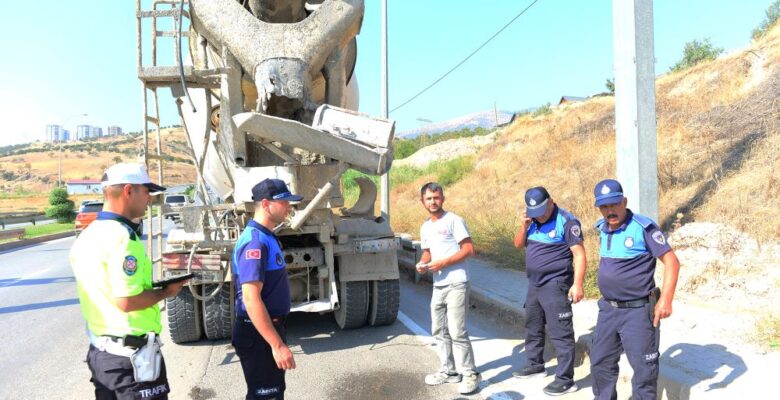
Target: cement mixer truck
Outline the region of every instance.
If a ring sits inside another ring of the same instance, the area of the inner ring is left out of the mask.
[[[387,215],[375,212],[377,188],[369,178],[357,179],[360,192],[353,206],[346,208],[340,184],[342,173],[351,168],[375,176],[390,171],[394,122],[356,112],[358,95],[355,70],[357,36],[363,19],[363,0],[168,0],[136,1],[138,75],[143,87],[144,111],[144,142],[141,158],[162,183],[167,158],[160,128],[158,91],[170,90],[178,108],[197,175],[197,202],[176,207],[160,203],[161,214],[178,213],[180,222],[163,238],[161,218],[153,220],[148,212],[149,244],[157,277],[165,278],[188,272],[196,273],[188,287],[166,302],[168,325],[174,343],[230,337],[234,290],[230,262],[234,241],[253,214],[251,187],[264,178],[280,178],[302,198],[290,219],[275,230],[284,248],[294,312],[332,313],[340,329],[389,324],[396,320],[399,303],[398,241],[390,227]]]

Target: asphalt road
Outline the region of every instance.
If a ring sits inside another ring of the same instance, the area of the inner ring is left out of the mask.
[[[401,311],[397,322],[389,326],[340,331],[330,314],[293,314],[289,320],[288,341],[295,355],[298,368],[287,374],[287,399],[526,399],[545,398],[540,389],[553,378],[520,381],[511,377],[511,371],[522,366],[522,329],[478,312],[469,314],[469,331],[472,338],[478,368],[483,374],[484,381],[479,392],[470,396],[460,396],[454,383],[430,388],[423,383],[424,375],[437,369],[438,359],[429,334],[430,322],[429,309],[430,289],[429,285],[416,285],[402,280]],[[75,282],[66,258],[73,239],[68,238],[0,253],[0,323],[5,341],[0,348],[0,399],[40,398],[83,399],[92,397],[92,388],[84,359],[88,345],[78,304]],[[177,345],[168,340],[165,329],[163,351],[168,367],[173,399],[241,399],[246,392],[239,361],[228,341]],[[576,393],[567,395],[567,399],[593,398],[587,387]],[[576,373],[578,378],[587,375],[581,366]]]

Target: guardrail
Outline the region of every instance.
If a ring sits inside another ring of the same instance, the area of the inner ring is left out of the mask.
[[[0,240],[13,238],[14,239],[22,239],[25,234],[25,229],[23,228],[16,228],[18,229],[0,230]]]
[[[48,217],[44,214],[38,213],[14,213],[9,214],[0,214],[0,229],[5,229],[6,225],[22,223],[30,223],[33,225],[40,221],[50,219],[50,217]]]

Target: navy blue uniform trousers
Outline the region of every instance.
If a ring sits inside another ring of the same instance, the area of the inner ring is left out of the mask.
[[[598,302],[599,312],[590,355],[594,394],[597,400],[617,400],[616,386],[619,370],[618,363],[621,354],[624,350],[634,373],[632,379],[632,400],[656,400],[659,365],[659,351],[660,328],[653,328],[651,304],[646,304],[637,308],[616,308],[601,298]]]
[[[246,400],[266,399],[283,400],[286,387],[285,380],[285,371],[278,368],[274,359],[271,347],[259,333],[249,318],[237,317],[233,326],[232,343],[239,358],[247,385]],[[274,327],[282,340],[286,343],[286,336],[285,319],[274,321]]]
[[[91,381],[95,387],[95,400],[114,400],[133,399],[156,400],[167,399],[170,391],[164,359],[162,360],[160,376],[156,381],[148,382],[136,382],[134,378],[134,372],[130,358],[101,351],[90,344],[87,356],[87,363],[91,372]]]
[[[573,383],[575,347],[571,305],[568,300],[568,291],[571,286],[562,279],[554,279],[539,287],[529,284],[525,305],[526,315],[526,334],[525,351],[530,367],[544,366],[545,326],[557,354],[558,365],[556,372],[556,381],[568,383]]]

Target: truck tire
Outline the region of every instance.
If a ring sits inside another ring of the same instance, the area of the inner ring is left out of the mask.
[[[216,295],[204,302],[203,324],[207,339],[212,340],[218,340],[230,338],[232,333],[231,318],[231,306],[230,283],[226,282]],[[217,284],[204,284],[201,292],[203,296],[212,293],[216,288]]]
[[[396,320],[400,302],[400,287],[399,280],[380,280],[370,281],[370,307],[368,317],[368,325],[373,326],[390,325]]]
[[[195,299],[188,288],[185,287],[174,297],[166,299],[166,306],[168,318],[168,325],[172,341],[177,344],[191,342],[200,340],[202,333],[200,302]]]
[[[352,282],[339,282],[339,292],[340,308],[334,311],[334,316],[338,326],[342,329],[352,329],[361,327],[365,324],[369,303],[368,281],[354,281]]]

